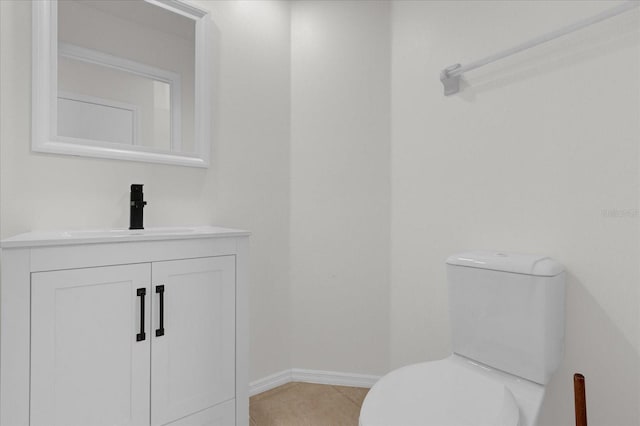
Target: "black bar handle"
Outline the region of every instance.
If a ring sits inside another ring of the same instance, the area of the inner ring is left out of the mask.
[[[165,335],[164,322],[164,289],[165,289],[164,285],[156,286],[156,291],[159,295],[159,328],[154,332],[157,337]]]
[[[137,294],[140,298],[140,332],[136,336],[136,341],[144,341],[146,337],[145,330],[145,302],[146,288],[137,288]]]

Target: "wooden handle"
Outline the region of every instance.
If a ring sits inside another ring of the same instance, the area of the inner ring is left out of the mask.
[[[587,426],[587,413],[586,402],[585,383],[585,379],[582,374],[576,373],[574,376],[574,386],[575,408],[575,414],[576,426]]]

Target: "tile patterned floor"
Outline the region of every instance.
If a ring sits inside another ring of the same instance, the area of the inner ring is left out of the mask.
[[[369,389],[352,387],[313,384],[292,382],[254,396],[250,400],[250,408],[251,426],[357,426],[360,408]]]

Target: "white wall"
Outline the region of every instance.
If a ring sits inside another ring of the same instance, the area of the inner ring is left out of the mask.
[[[389,229],[390,173],[389,154],[390,38],[389,3],[382,1],[297,1],[292,3],[291,115],[291,295],[292,367],[360,373],[382,373],[388,369],[389,285]]]
[[[640,137],[638,11],[468,74],[468,86],[456,96],[444,97],[438,76],[441,69],[456,62],[468,62],[611,7],[611,2],[476,2],[420,2],[400,1],[392,3],[392,215],[391,366],[446,356],[450,350],[444,258],[461,249],[484,248],[548,254],[563,263],[568,270],[566,348],[564,362],[550,384],[541,416],[540,426],[568,425],[573,423],[572,374],[579,371],[586,375],[589,425],[630,426],[639,424],[639,305],[638,144]],[[603,209],[626,209],[634,217],[616,218],[603,216]]]
[[[216,27],[216,73],[212,77],[217,88],[214,119],[215,138],[212,150],[212,166],[207,170],[163,165],[30,153],[31,5],[25,1],[1,1],[0,6],[0,76],[1,80],[0,111],[0,233],[3,238],[19,233],[40,229],[124,228],[128,226],[128,199],[130,183],[145,183],[145,196],[149,203],[145,211],[146,227],[212,224],[252,229],[251,312],[252,377],[260,377],[289,367],[289,337],[287,311],[288,271],[289,84],[289,4],[282,1],[245,2],[241,1],[203,1],[198,4],[211,10]]]
[[[214,222],[248,228],[252,231],[251,243],[250,346],[250,379],[254,380],[290,367],[289,278],[289,188],[290,168],[289,153],[290,131],[290,6],[286,1],[265,1],[236,0],[225,2],[201,2],[211,7],[219,30],[219,87],[217,107],[218,141],[213,144],[213,163],[210,169],[216,173]]]

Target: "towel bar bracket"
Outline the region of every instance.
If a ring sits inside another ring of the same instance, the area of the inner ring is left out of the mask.
[[[454,94],[459,91],[460,79],[460,75],[450,75],[451,72],[461,67],[461,64],[456,64],[451,66],[450,66],[441,71],[440,79],[444,87],[444,93],[446,96]]]

